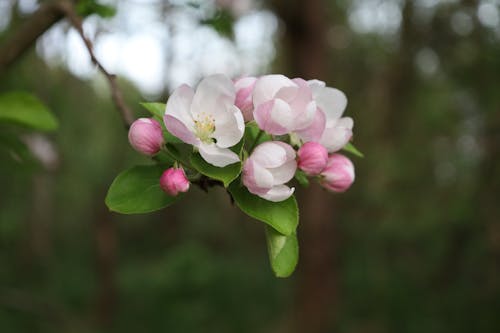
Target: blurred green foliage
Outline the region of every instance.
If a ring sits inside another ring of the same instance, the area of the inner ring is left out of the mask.
[[[500,105],[498,77],[500,70],[500,45],[497,32],[478,23],[475,2],[461,1],[438,4],[430,18],[421,19],[418,5],[407,7],[402,13],[402,30],[395,34],[358,33],[349,28],[349,1],[332,1],[323,9],[330,14],[329,71],[322,79],[345,92],[349,99],[347,114],[355,118],[354,144],[368,157],[355,159],[357,183],[346,194],[330,197],[337,211],[333,222],[338,226],[338,261],[324,265],[334,267],[338,275],[338,289],[331,310],[331,332],[496,332],[500,327],[500,210],[498,203],[500,184]],[[128,148],[126,134],[101,81],[90,83],[77,80],[60,67],[48,67],[33,54],[20,60],[0,81],[0,92],[19,90],[32,92],[57,115],[61,128],[46,136],[54,143],[60,160],[54,169],[19,167],[0,154],[0,330],[7,332],[124,332],[149,331],[194,332],[243,332],[292,331],[295,294],[302,286],[293,276],[290,280],[275,279],[268,268],[263,227],[232,207],[226,193],[219,189],[206,194],[194,188],[180,204],[150,215],[120,216],[109,213],[103,203],[107,188],[120,169],[147,161]],[[468,35],[458,35],[449,23],[456,12],[470,13],[474,27]],[[435,72],[425,72],[416,59],[427,49],[439,59]],[[137,115],[146,115],[137,102],[144,100],[127,82],[120,82]],[[285,69],[289,55],[280,53],[275,68]],[[307,223],[307,217],[301,215],[301,223]]]

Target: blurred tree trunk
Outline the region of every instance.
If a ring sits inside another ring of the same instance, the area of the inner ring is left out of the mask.
[[[117,235],[116,228],[113,222],[111,214],[101,200],[96,206],[99,210],[96,215],[94,226],[96,265],[97,285],[97,289],[95,314],[98,326],[102,328],[109,328],[112,324],[115,313],[117,293],[115,282],[115,277],[117,254]]]
[[[337,295],[337,283],[335,257],[335,250],[337,246],[334,219],[333,197],[329,195],[316,184],[312,184],[301,200],[301,223],[299,229],[300,253],[300,262],[297,273],[297,291],[295,309],[295,331],[313,333],[330,332],[334,318]],[[283,19],[286,31],[285,38],[285,51],[288,63],[289,76],[294,77],[299,76],[305,79],[317,78],[323,80],[328,80],[325,76],[328,72],[327,63],[328,47],[327,42],[328,16],[328,7],[326,2],[321,0],[311,0],[309,1],[275,1],[274,6],[279,17]]]

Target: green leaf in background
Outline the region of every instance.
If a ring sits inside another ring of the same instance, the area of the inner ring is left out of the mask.
[[[0,153],[6,156],[13,162],[15,166],[23,165],[25,166],[34,167],[38,166],[38,162],[29,149],[20,139],[12,134],[0,133]]]
[[[357,149],[353,144],[349,142],[342,148],[343,150],[351,153],[359,157],[364,158],[364,154]]]
[[[95,14],[103,18],[110,18],[116,15],[116,8],[112,6],[102,4],[95,0],[80,0],[76,6],[76,10],[79,15],[85,17],[90,15]]]
[[[116,212],[126,214],[135,214],[152,212],[168,206],[178,199],[178,197],[172,197],[163,192],[160,187],[159,180],[165,168],[157,165],[149,165],[147,166],[136,166],[124,171],[117,176],[111,185],[106,196],[105,202],[109,209]]]
[[[241,172],[242,166],[241,162],[231,164],[225,167],[217,167],[212,165],[208,163],[201,157],[199,153],[194,153],[196,154],[191,155],[190,160],[191,166],[195,168],[199,172],[204,175],[209,177],[223,182],[225,188],[227,188],[231,182],[237,178]]]
[[[240,185],[238,181],[234,181],[229,187],[229,190],[237,206],[245,213],[250,216],[267,224],[279,232],[285,235],[290,235],[294,233],[297,227],[299,218],[297,203],[294,196],[292,196],[286,200],[279,202],[272,202],[261,198],[250,193],[244,186]]]
[[[28,128],[43,131],[48,131],[55,130],[58,126],[58,122],[45,105],[37,98],[29,93],[21,92],[11,92],[0,95],[0,122],[5,122],[17,124]]]
[[[276,276],[282,278],[290,276],[294,271],[298,261],[299,250],[297,237],[295,233],[286,236],[269,227],[266,227],[266,237],[270,262],[272,269]]]
[[[145,103],[140,103],[144,108],[150,112],[153,116],[161,125],[163,129],[163,134],[165,138],[166,141],[172,143],[180,143],[184,142],[166,130],[164,123],[163,117],[165,112],[166,104],[162,103],[149,103],[143,102]]]

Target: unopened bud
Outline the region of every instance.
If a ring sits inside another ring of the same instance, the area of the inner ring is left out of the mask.
[[[313,176],[320,174],[327,165],[328,157],[328,153],[325,147],[319,143],[313,142],[307,142],[299,149],[297,153],[298,159],[298,167],[308,175]]]
[[[166,193],[171,196],[177,196],[181,192],[187,192],[190,185],[185,173],[182,168],[170,168],[164,171],[160,179],[160,185],[162,189]]]
[[[351,186],[355,179],[354,166],[350,160],[343,155],[339,154],[333,154],[329,156],[327,164],[325,168],[321,173],[322,178],[320,182],[322,186],[331,191],[336,192],[344,192]]]
[[[130,143],[135,150],[143,154],[148,155],[154,155],[159,152],[164,141],[161,126],[159,122],[151,118],[140,118],[134,121],[129,130],[128,138]]]

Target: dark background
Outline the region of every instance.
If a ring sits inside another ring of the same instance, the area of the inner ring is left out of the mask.
[[[497,332],[500,328],[500,30],[498,1],[319,1],[283,1],[255,2],[254,8],[266,8],[277,17],[278,27],[274,39],[276,54],[268,71],[322,80],[344,91],[350,100],[346,113],[355,119],[354,143],[365,155],[364,159],[353,157],[356,168],[356,183],[343,195],[330,194],[315,186],[297,190],[301,215],[299,234],[301,256],[296,272],[290,279],[275,279],[268,265],[263,226],[234,208],[223,190],[213,189],[207,194],[194,187],[182,201],[162,211],[146,215],[126,216],[110,213],[103,203],[109,184],[120,171],[136,163],[148,163],[128,146],[126,133],[106,91],[98,94],[90,81],[73,76],[63,64],[49,66],[33,48],[0,75],[0,91],[29,90],[46,103],[59,119],[60,128],[53,134],[22,134],[36,142],[49,142],[56,155],[37,166],[18,163],[0,154],[0,332],[325,332],[365,333],[391,332]],[[227,1],[221,1],[211,19],[201,22],[231,41],[234,16]],[[11,18],[0,35],[0,46],[30,17],[15,6],[8,7]],[[146,100],[132,82],[119,81],[137,116],[146,114],[137,103]],[[166,102],[170,88],[167,84],[156,101]],[[368,20],[360,25],[359,16]]]

